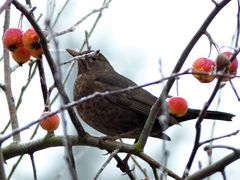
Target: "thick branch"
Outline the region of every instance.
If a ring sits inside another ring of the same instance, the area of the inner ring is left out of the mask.
[[[88,135],[84,140],[79,140],[78,136],[69,136],[70,141],[74,146],[78,145],[95,147],[112,151],[119,148],[119,152],[131,153],[139,157],[145,161],[151,166],[155,168],[161,168],[164,172],[166,174],[176,179],[180,179],[181,178],[168,169],[164,167],[154,160],[149,156],[142,152],[140,153],[136,152],[134,146],[124,143],[113,141],[108,140],[104,141],[100,138],[91,136]],[[48,137],[28,142],[25,143],[11,144],[3,148],[3,155],[5,160],[7,160],[14,157],[25,154],[33,153],[40,150],[46,149],[51,147],[55,147],[64,146],[63,141],[63,137],[61,136],[55,136],[51,137]]]
[[[232,153],[226,156],[218,161],[207,167],[200,170],[186,178],[184,179],[186,180],[190,180],[203,179],[217,172],[221,172],[227,166],[240,158],[240,149],[238,150],[236,150]]]

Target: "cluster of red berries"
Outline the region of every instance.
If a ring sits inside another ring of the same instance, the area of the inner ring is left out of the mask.
[[[24,32],[21,29],[17,28],[8,28],[4,33],[3,38],[3,42],[4,48],[7,48],[10,52],[11,50],[12,58],[20,65],[21,65],[27,62],[30,58],[32,56],[36,58],[41,58],[43,51],[40,45],[39,41],[40,39],[38,35],[33,28],[31,28]]]
[[[36,58],[41,58],[43,51],[39,43],[40,39],[38,35],[35,31],[35,30],[31,28],[24,32],[20,29],[16,28],[8,28],[4,33],[3,38],[3,42],[4,48],[7,48],[10,52],[11,50],[12,58],[20,65],[21,65],[27,62],[30,58],[32,56]],[[56,114],[53,115],[48,117],[44,119],[39,123],[41,127],[45,130],[49,132],[52,132],[58,128],[60,122],[59,118],[60,117]],[[50,111],[45,111],[41,116],[49,115]]]
[[[230,75],[235,76],[237,72],[238,65],[238,61],[236,57],[231,63],[230,59],[232,55],[232,52],[227,51],[218,55],[215,61],[211,60],[211,59],[203,57],[196,60],[194,62],[192,66],[192,68],[193,76],[198,80],[203,83],[207,83],[212,82],[215,78],[215,76],[216,72],[220,72],[222,71],[227,73],[227,75]],[[228,77],[224,77],[223,79],[222,77],[222,81],[228,81],[229,79]],[[193,74],[196,73],[207,73],[210,75],[198,74]]]
[[[238,63],[237,57],[236,59],[235,57],[231,63],[230,59],[233,54],[232,52],[227,51],[218,55],[215,61],[212,60],[208,58],[202,57],[195,60],[192,66],[192,68],[193,76],[202,83],[209,83],[213,81],[216,77],[216,72],[221,72],[226,73],[227,77],[222,77],[221,81],[226,81],[230,80],[228,76],[234,77],[237,73]],[[187,101],[184,98],[180,97],[173,97],[168,100],[168,111],[169,113],[178,117],[182,117],[183,116],[187,113],[188,107]]]

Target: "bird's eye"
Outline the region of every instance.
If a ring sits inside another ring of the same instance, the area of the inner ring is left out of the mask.
[[[92,61],[96,61],[97,58],[94,56],[92,57]]]
[[[89,62],[94,63],[95,62],[97,58],[95,57],[90,57],[89,60]]]

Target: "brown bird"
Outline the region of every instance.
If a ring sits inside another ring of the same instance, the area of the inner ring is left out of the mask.
[[[109,136],[117,136],[125,138],[138,138],[150,111],[151,106],[153,105],[157,98],[147,91],[141,88],[131,91],[127,91],[123,93],[109,95],[102,97],[96,97],[83,103],[77,104],[77,110],[83,120],[93,128]],[[77,100],[85,96],[91,95],[95,92],[102,92],[123,89],[132,86],[136,86],[136,83],[121,75],[116,72],[106,58],[98,51],[94,56],[84,56],[86,57],[77,59],[78,63],[78,75],[74,87],[74,100]],[[181,122],[197,118],[200,112],[200,110],[189,108],[187,114],[182,117],[175,117],[169,114],[168,127],[175,124],[171,122]],[[229,113],[213,111],[207,111],[205,118],[208,119],[213,119],[230,121],[234,115]],[[165,129],[160,125],[159,121],[156,120],[152,129],[150,136],[167,140],[171,139],[166,135],[162,133]],[[79,53],[69,49],[66,50],[73,56],[77,56],[86,54],[93,51],[87,51]]]

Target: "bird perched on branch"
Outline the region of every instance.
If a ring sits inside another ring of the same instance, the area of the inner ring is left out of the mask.
[[[97,96],[87,101],[77,105],[77,110],[84,121],[93,128],[109,136],[117,136],[125,138],[138,138],[144,126],[151,108],[157,98],[147,91],[141,88],[139,88],[132,91],[127,91],[120,93],[103,96]],[[98,51],[92,55],[88,54],[95,51],[78,52],[68,49],[67,50],[73,57],[83,55],[80,59],[76,58],[78,65],[78,73],[74,88],[74,100],[77,100],[81,98],[92,94],[95,92],[101,92],[117,90],[137,85],[133,81],[117,73],[105,57]],[[150,136],[163,139],[169,140],[170,138],[162,132],[167,128],[171,126],[176,122],[180,123],[181,122],[196,118],[199,116],[200,110],[189,108],[186,114],[181,117],[175,117],[171,115],[168,116],[167,126],[163,128],[157,119],[154,123]],[[234,115],[229,113],[214,111],[207,111],[204,119],[212,119],[230,121]]]

